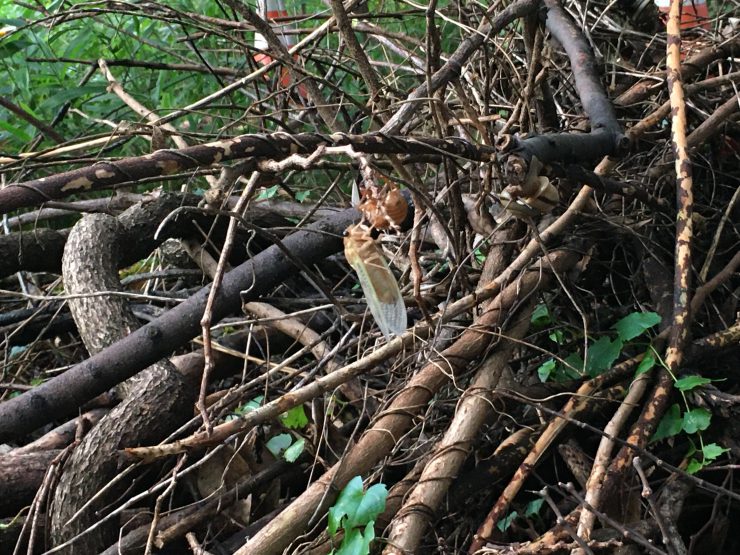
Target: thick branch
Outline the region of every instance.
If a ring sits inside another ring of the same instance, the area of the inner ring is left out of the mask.
[[[89,359],[73,367],[63,374],[22,395],[0,404],[0,442],[21,436],[45,424],[70,414],[85,402],[161,359],[169,355],[199,333],[200,323],[210,287],[205,287],[180,305]],[[213,321],[216,322],[241,305],[242,300],[254,300],[280,282],[296,268],[277,246],[273,246],[226,274],[213,306]],[[282,243],[297,259],[310,264],[341,249],[341,234],[357,217],[357,211],[350,209],[338,213],[333,217],[317,223],[286,238]]]
[[[261,157],[281,160],[292,154],[310,154],[320,146],[351,146],[355,151],[374,154],[446,154],[473,160],[487,160],[495,153],[493,148],[474,145],[461,139],[453,138],[445,139],[393,137],[378,133],[371,133],[363,135],[304,133],[293,135],[282,133],[245,135],[181,149],[160,150],[148,155],[128,158],[115,162],[100,162],[90,166],[30,181],[9,185],[0,191],[0,214],[78,193],[110,188],[118,184],[145,178],[172,174],[203,166],[208,166],[230,160]]]

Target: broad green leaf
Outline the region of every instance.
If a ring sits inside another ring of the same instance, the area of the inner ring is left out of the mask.
[[[695,375],[690,375],[677,380],[674,385],[678,390],[683,391],[688,391],[696,387],[710,383],[713,380]]]
[[[385,484],[380,483],[374,485],[369,488],[362,497],[359,504],[356,509],[355,513],[351,517],[348,524],[353,527],[365,526],[368,522],[374,521],[377,517],[385,508],[386,500],[388,492]]]
[[[341,527],[343,518],[354,513],[362,498],[363,492],[363,485],[361,476],[357,476],[351,479],[339,495],[335,505],[329,509],[328,518],[328,528],[329,532],[332,537],[336,535],[337,530]]]
[[[305,446],[305,438],[300,438],[284,451],[283,457],[286,461],[291,463],[296,461],[303,451]]]
[[[700,462],[695,459],[691,459],[687,465],[686,472],[689,474],[694,474],[706,466],[705,463]]]
[[[311,192],[310,190],[306,190],[304,191],[300,191],[296,192],[295,197],[298,202],[302,203],[307,200],[310,196]]]
[[[678,404],[673,404],[663,417],[650,441],[655,442],[670,437],[674,436],[682,430],[683,424],[680,408]]]
[[[539,378],[543,383],[547,381],[552,373],[556,367],[556,363],[554,359],[550,359],[541,364],[537,371]]]
[[[617,322],[613,327],[617,332],[621,340],[625,342],[635,338],[643,334],[648,329],[661,322],[661,318],[656,312],[636,312],[628,315]]]
[[[596,377],[605,370],[611,367],[615,360],[618,358],[624,344],[621,339],[612,340],[605,336],[600,338],[589,347],[588,352],[586,366],[586,371],[590,377]]]
[[[729,449],[721,447],[715,443],[709,443],[711,444],[704,445],[702,449],[702,453],[705,461],[713,461],[722,454],[729,451]]]
[[[374,526],[375,522],[371,520],[366,526],[362,536],[363,540],[363,548],[362,555],[367,555],[370,551],[369,547],[371,542],[375,539],[375,535]]]
[[[711,419],[711,412],[703,408],[695,408],[684,413],[683,420],[683,429],[686,433],[691,434],[705,430],[709,427]]]
[[[540,498],[532,501],[527,504],[525,508],[524,515],[526,517],[530,517],[538,514],[541,508],[544,503],[544,499]]]
[[[548,308],[546,304],[540,302],[535,308],[532,313],[530,320],[532,324],[536,327],[543,327],[552,323],[553,321]]]
[[[302,405],[299,405],[278,416],[281,422],[286,427],[290,429],[299,429],[305,427],[309,422]]]
[[[651,347],[649,347],[639,365],[636,370],[635,377],[639,376],[651,370],[655,365],[657,361],[655,350]]]
[[[266,447],[275,457],[279,457],[281,453],[287,449],[292,444],[293,440],[292,436],[289,434],[280,434],[273,437],[266,443]]]
[[[497,523],[497,527],[501,532],[505,532],[509,528],[511,524],[518,516],[517,511],[512,511],[511,513],[502,519]]]
[[[363,551],[364,539],[360,530],[358,529],[353,529],[349,530],[345,530],[345,535],[340,548],[336,551],[336,555],[366,555],[369,551]]]

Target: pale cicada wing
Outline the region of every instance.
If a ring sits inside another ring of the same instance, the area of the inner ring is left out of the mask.
[[[348,261],[357,274],[361,286],[372,314],[383,334],[388,338],[394,335],[401,335],[407,328],[407,316],[403,299],[396,280],[379,248],[371,239],[355,238],[351,235],[345,239],[345,254]]]

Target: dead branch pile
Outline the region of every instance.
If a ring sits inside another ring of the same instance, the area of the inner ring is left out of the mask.
[[[389,489],[384,511],[375,520],[375,553],[594,553],[620,550],[668,554],[740,552],[731,524],[740,520],[740,492],[734,480],[740,457],[740,179],[740,36],[730,2],[716,2],[707,25],[682,29],[678,1],[664,18],[622,2],[539,0],[413,4],[331,0],[329,11],[269,22],[245,3],[226,0],[223,19],[180,10],[164,3],[110,4],[109,13],[176,23],[189,34],[188,61],[47,59],[47,63],[91,67],[84,80],[100,76],[128,111],[110,128],[66,141],[51,122],[38,122],[39,136],[28,153],[2,153],[0,210],[5,216],[0,245],[0,329],[4,356],[0,398],[0,553],[136,553],[328,553],[343,541],[327,532],[327,512],[353,476]],[[128,92],[127,71],[142,67],[152,71],[212,74],[212,93],[178,109],[148,106]],[[29,24],[42,29],[105,16],[102,11],[80,3]],[[399,334],[366,300],[382,302],[399,283],[407,330]],[[256,30],[267,46],[258,53],[245,37]]]

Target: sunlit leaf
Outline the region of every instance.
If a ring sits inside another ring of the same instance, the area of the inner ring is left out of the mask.
[[[618,321],[613,327],[617,332],[621,340],[625,342],[635,338],[641,335],[650,328],[660,323],[661,318],[656,312],[636,312],[628,315]]]

